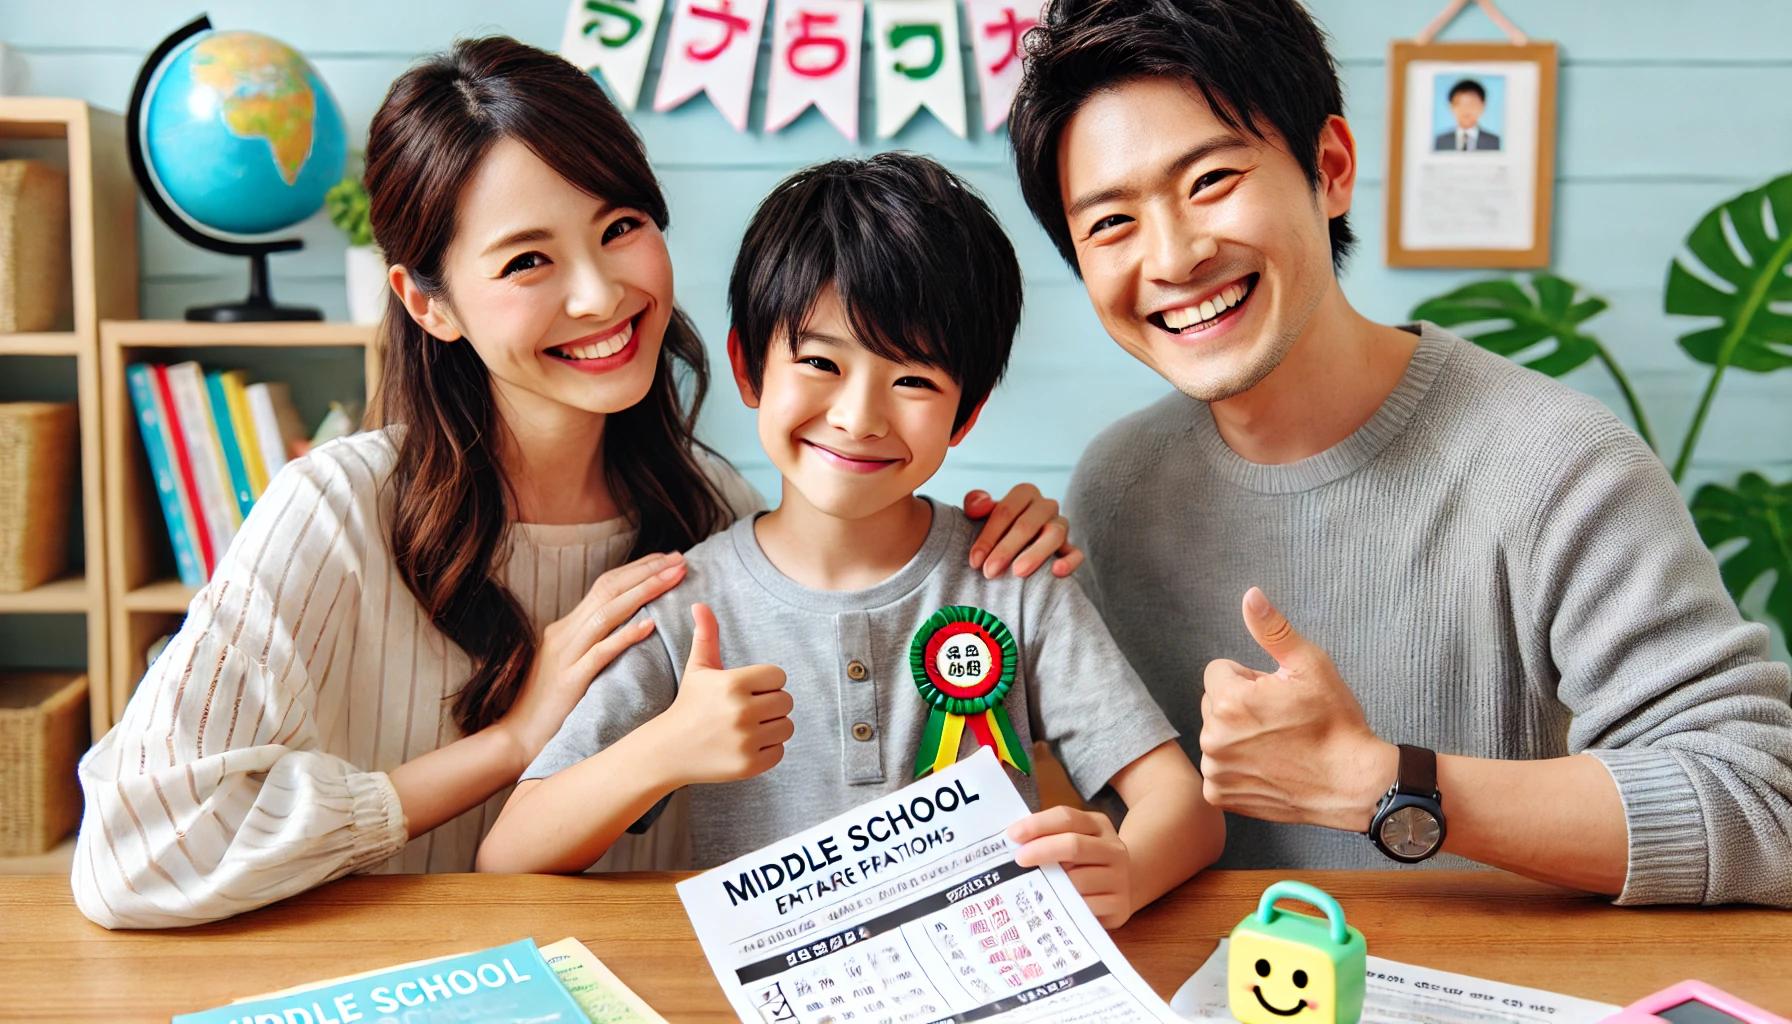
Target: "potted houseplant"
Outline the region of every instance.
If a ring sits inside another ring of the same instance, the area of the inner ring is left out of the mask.
[[[326,193],[326,208],[331,221],[349,237],[345,266],[347,299],[351,322],[359,324],[377,324],[383,314],[387,287],[385,261],[375,245],[369,217],[369,200],[359,178],[350,174]]]

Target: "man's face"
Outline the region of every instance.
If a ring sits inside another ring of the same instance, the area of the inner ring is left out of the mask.
[[[1264,139],[1228,127],[1215,116],[1194,85],[1164,78],[1143,78],[1092,95],[1067,123],[1057,152],[1062,201],[1085,285],[1102,324],[1116,341],[1190,397],[1212,402],[1247,391],[1274,370],[1306,328],[1333,283],[1328,226],[1328,213],[1299,164],[1278,138]],[[1348,207],[1348,186],[1329,201]],[[1335,121],[1343,145],[1349,146],[1348,131]]]
[[[1481,118],[1485,108],[1484,101],[1472,91],[1464,90],[1456,93],[1450,100],[1451,111],[1460,129],[1466,130],[1475,126]]]

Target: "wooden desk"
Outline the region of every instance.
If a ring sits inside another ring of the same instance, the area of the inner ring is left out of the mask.
[[[672,1022],[734,1020],[672,888],[677,875],[585,877],[436,875],[352,878],[221,924],[162,932],[106,932],[78,914],[64,878],[0,878],[0,1019],[156,1021],[278,988],[438,955],[469,952],[532,935],[540,944],[575,935]],[[1120,948],[1157,991],[1167,999],[1254,906],[1264,887],[1285,876],[1313,882],[1338,897],[1376,956],[1622,1004],[1689,977],[1699,977],[1777,1013],[1792,1014],[1792,912],[1751,909],[1614,908],[1597,900],[1493,872],[1209,872],[1157,902],[1115,935]]]

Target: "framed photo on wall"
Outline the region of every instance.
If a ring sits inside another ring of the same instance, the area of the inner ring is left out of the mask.
[[[1388,62],[1391,98],[1388,125],[1389,153],[1386,172],[1385,225],[1386,263],[1398,267],[1538,268],[1549,265],[1555,146],[1557,51],[1554,43],[1426,43],[1395,41]]]

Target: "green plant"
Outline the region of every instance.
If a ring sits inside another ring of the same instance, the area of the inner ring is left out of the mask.
[[[1705,214],[1686,240],[1687,253],[1698,260],[1706,274],[1729,284],[1735,290],[1725,291],[1692,272],[1677,258],[1670,266],[1664,307],[1669,314],[1721,318],[1721,325],[1683,335],[1679,344],[1692,358],[1714,368],[1672,470],[1675,481],[1681,480],[1689,463],[1710,406],[1726,369],[1731,366],[1763,374],[1792,365],[1792,317],[1771,310],[1770,302],[1792,302],[1792,278],[1786,275],[1792,260],[1792,177],[1790,173],[1724,203]],[[1744,252],[1735,251],[1725,233],[1726,221]]]
[[[1775,486],[1755,472],[1743,473],[1733,489],[1711,483],[1700,488],[1689,506],[1703,541],[1714,550],[1731,541],[1744,540],[1743,544],[1722,559],[1720,567],[1727,590],[1739,600],[1754,583],[1770,571],[1777,576],[1767,601],[1767,613],[1778,621],[1782,630],[1792,634],[1792,481]]]
[[[352,246],[371,246],[374,241],[369,215],[369,199],[358,177],[349,175],[327,191],[325,198],[325,208],[332,223],[347,235]]]
[[[1792,366],[1792,316],[1773,309],[1775,303],[1792,303],[1792,177],[1790,173],[1708,210],[1685,240],[1684,253],[1670,262],[1663,309],[1671,315],[1717,318],[1718,324],[1686,333],[1678,342],[1691,359],[1713,367],[1671,471],[1675,482],[1682,481],[1725,372],[1731,367],[1763,374]],[[1643,438],[1656,449],[1642,405],[1611,352],[1581,326],[1609,306],[1605,300],[1554,274],[1536,273],[1525,286],[1515,279],[1480,280],[1419,304],[1411,315],[1448,327],[1470,327],[1464,337],[1512,359],[1538,351],[1525,365],[1556,378],[1598,357],[1616,382]],[[1776,576],[1765,611],[1792,638],[1792,480],[1775,486],[1758,473],[1746,472],[1730,487],[1710,483],[1698,489],[1689,506],[1703,541],[1714,550],[1741,541],[1721,557],[1721,571],[1727,589],[1740,604],[1747,590],[1769,573]]]
[[[1550,341],[1555,343],[1523,365],[1557,378],[1598,357],[1619,387],[1639,433],[1652,448],[1656,446],[1645,412],[1620,366],[1601,342],[1580,330],[1580,325],[1608,308],[1606,300],[1586,293],[1577,285],[1550,273],[1531,274],[1528,290],[1515,280],[1497,279],[1475,282],[1419,304],[1410,315],[1455,329],[1470,325],[1486,325],[1463,335],[1481,346],[1514,359]]]

